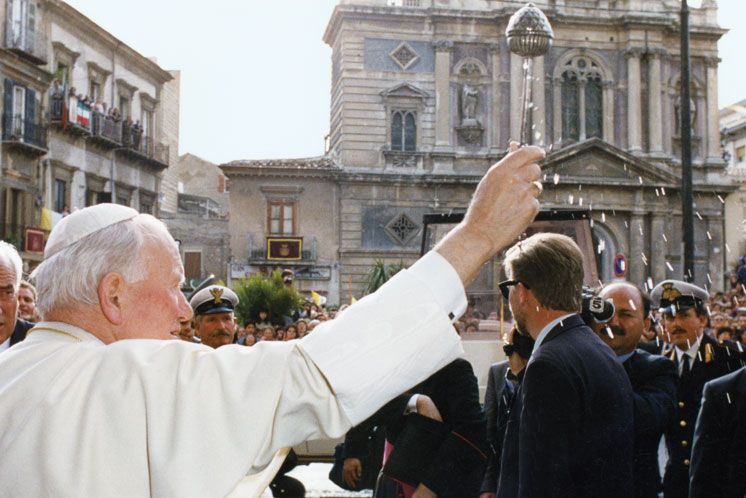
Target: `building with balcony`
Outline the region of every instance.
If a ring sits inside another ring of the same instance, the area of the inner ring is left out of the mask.
[[[246,262],[248,233],[272,234],[274,218],[254,215],[272,211],[272,198],[264,190],[281,180],[302,217],[293,234],[312,234],[319,225],[327,235],[318,237],[320,250],[340,269],[328,292],[346,302],[348,293],[360,297],[367,272],[375,260],[412,262],[418,257],[423,214],[464,211],[480,177],[505,154],[510,139],[519,139],[523,79],[522,60],[509,52],[504,35],[508,20],[521,4],[498,0],[341,0],[332,15],[323,38],[333,51],[329,149],[325,160],[333,165],[323,182],[325,193],[312,192],[305,176],[307,160],[286,161],[283,169],[254,161],[236,162],[221,166],[231,180],[231,245],[234,261]],[[604,281],[613,278],[613,260],[618,253],[627,256],[628,279],[640,286],[682,276],[679,108],[679,2],[675,0],[563,1],[537,1],[554,27],[555,42],[547,54],[534,60],[531,142],[551,150],[545,162],[544,209],[569,208],[586,210],[592,220],[593,242],[598,249],[598,274]],[[725,31],[717,25],[715,1],[706,1],[691,13],[692,114],[695,217],[695,279],[698,284],[721,289],[726,260],[723,199],[736,188],[724,174],[717,102],[717,41]],[[318,203],[319,195],[334,204],[303,221],[306,203]]]
[[[40,259],[38,244],[27,247],[27,233],[30,229],[33,241],[64,213],[101,202],[117,202],[156,215],[160,204],[160,183],[164,172],[178,152],[178,88],[172,89],[174,77],[151,60],[139,54],[63,1],[57,0],[5,0],[0,3],[3,32],[0,53],[0,77],[3,81],[0,193],[2,238],[16,242],[30,264]],[[51,216],[42,217],[42,209],[48,209]]]
[[[746,254],[746,100],[742,100],[725,108],[720,110],[720,116],[721,134],[724,152],[724,157],[727,162],[726,174],[738,185],[738,189],[727,197],[725,204],[726,241],[728,245],[727,262],[729,266],[734,267],[739,257]]]
[[[187,285],[198,282],[212,274],[219,280],[227,281],[229,277],[230,245],[228,226],[229,213],[228,206],[228,191],[226,177],[215,164],[192,154],[183,154],[175,163],[170,166],[164,178],[164,182],[170,181],[176,185],[176,210],[161,210],[160,217],[165,222],[174,238],[178,241],[183,260]]]

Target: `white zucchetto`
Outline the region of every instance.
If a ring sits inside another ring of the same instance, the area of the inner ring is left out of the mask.
[[[135,209],[117,204],[105,203],[78,210],[62,218],[53,228],[47,241],[44,252],[44,260],[48,259],[64,249],[85,237],[117,223],[134,218],[139,214]]]

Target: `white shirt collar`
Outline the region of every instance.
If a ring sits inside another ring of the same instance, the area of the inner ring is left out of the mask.
[[[36,324],[27,334],[27,338],[40,337],[55,338],[59,339],[65,337],[70,340],[78,342],[85,341],[97,341],[103,343],[97,337],[81,328],[73,325],[61,322],[48,322],[44,321]]]
[[[684,354],[688,355],[692,361],[696,356],[698,351],[704,334],[700,334],[694,343],[693,342],[688,350],[682,352],[682,350],[677,347],[675,347],[676,354],[678,363],[681,361],[681,355]]]
[[[9,336],[4,342],[0,343],[0,352],[2,352],[10,348],[10,342],[11,336]]]
[[[535,344],[532,351],[532,356],[540,346],[548,334],[555,326],[559,324],[564,320],[571,316],[577,313],[569,313],[553,320],[546,325],[541,331],[535,340]]]

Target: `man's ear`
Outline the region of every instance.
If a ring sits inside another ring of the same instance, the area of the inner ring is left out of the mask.
[[[122,298],[127,284],[121,274],[113,272],[105,275],[98,284],[98,292],[99,304],[102,312],[108,321],[115,325],[121,325],[124,321],[123,301]]]

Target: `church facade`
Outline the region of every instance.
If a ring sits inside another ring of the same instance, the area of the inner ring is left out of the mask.
[[[221,166],[231,183],[231,250],[234,264],[254,268],[268,268],[278,263],[256,255],[256,242],[274,236],[313,238],[313,258],[290,263],[320,280],[296,279],[299,286],[327,293],[330,302],[346,302],[362,294],[366,273],[376,260],[413,262],[419,254],[423,214],[465,211],[474,188],[487,169],[504,155],[510,139],[519,139],[524,61],[508,51],[504,33],[509,18],[521,4],[495,0],[341,0],[330,20],[323,39],[333,50],[329,148],[322,158],[275,161],[236,161]],[[535,2],[551,21],[556,39],[548,54],[533,61],[531,122],[532,142],[547,148],[542,209],[575,209],[589,212],[601,280],[613,279],[612,263],[617,253],[626,256],[629,280],[642,286],[682,275],[679,112],[679,1],[596,0]],[[695,217],[695,281],[714,289],[722,288],[727,250],[724,239],[724,198],[735,188],[724,172],[718,120],[717,93],[717,41],[725,31],[716,24],[716,2],[707,1],[691,15],[692,108]]]

